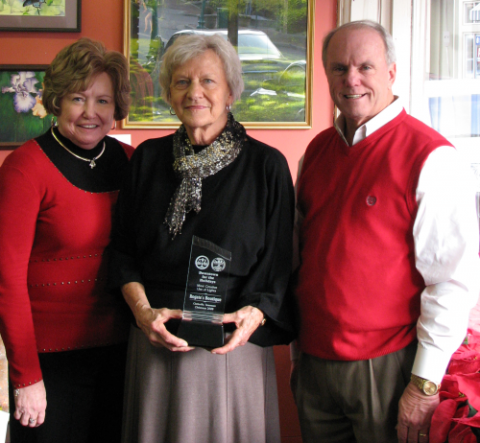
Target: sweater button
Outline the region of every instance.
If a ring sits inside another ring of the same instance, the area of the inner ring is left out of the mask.
[[[369,195],[366,200],[367,205],[372,206],[376,204],[377,200],[375,196]]]

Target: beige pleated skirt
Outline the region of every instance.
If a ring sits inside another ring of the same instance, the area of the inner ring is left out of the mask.
[[[162,348],[153,347],[139,329],[132,327],[129,341],[122,443],[280,443],[278,403],[274,357],[272,348],[262,348],[249,343],[223,356],[212,354],[201,348],[185,353],[175,353]]]

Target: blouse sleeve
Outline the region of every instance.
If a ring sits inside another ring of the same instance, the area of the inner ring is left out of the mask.
[[[249,341],[262,346],[269,346],[275,344],[288,344],[293,338],[293,297],[288,287],[292,266],[292,244],[294,213],[294,191],[290,172],[285,157],[278,151],[274,150],[274,155],[268,158],[265,164],[264,178],[267,186],[267,212],[265,216],[264,246],[258,256],[258,260],[246,279],[240,299],[241,307],[249,305],[257,307],[264,313],[267,319],[265,326],[258,328]]]
[[[116,205],[111,237],[111,242],[109,246],[109,268],[108,287],[112,290],[117,290],[126,283],[135,282],[143,283],[140,270],[137,264],[135,243],[134,226],[135,217],[134,210],[135,205],[134,198],[136,191],[135,183],[137,160],[140,151],[137,149],[131,159],[126,177],[121,187]]]
[[[41,380],[42,376],[39,363],[30,302],[27,286],[27,277],[29,260],[35,235],[36,226],[41,200],[41,191],[32,183],[31,178],[34,174],[28,174],[28,167],[23,167],[23,161],[18,152],[6,159],[0,170],[0,328],[0,332],[5,343],[10,369],[10,379],[15,387],[23,387]]]

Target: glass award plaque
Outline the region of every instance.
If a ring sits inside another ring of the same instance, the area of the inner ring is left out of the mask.
[[[224,333],[223,322],[228,284],[229,271],[232,258],[231,252],[221,248],[208,240],[193,236],[190,257],[188,274],[186,286],[182,319],[176,335],[187,341],[188,345],[209,348],[216,348],[224,345]]]

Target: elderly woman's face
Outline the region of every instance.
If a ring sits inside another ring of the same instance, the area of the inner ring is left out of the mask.
[[[103,138],[108,133],[112,126],[115,107],[113,86],[109,76],[105,73],[101,73],[94,78],[86,90],[81,92],[68,94],[60,101],[60,115],[57,119],[58,124],[58,128],[61,134],[66,137],[79,147],[88,150],[93,149]]]
[[[220,59],[213,50],[209,50],[178,67],[173,73],[170,88],[170,102],[175,112],[184,125],[193,144],[209,144],[221,133],[227,122],[227,116],[226,107],[232,104],[233,100],[226,78],[223,65]]]

